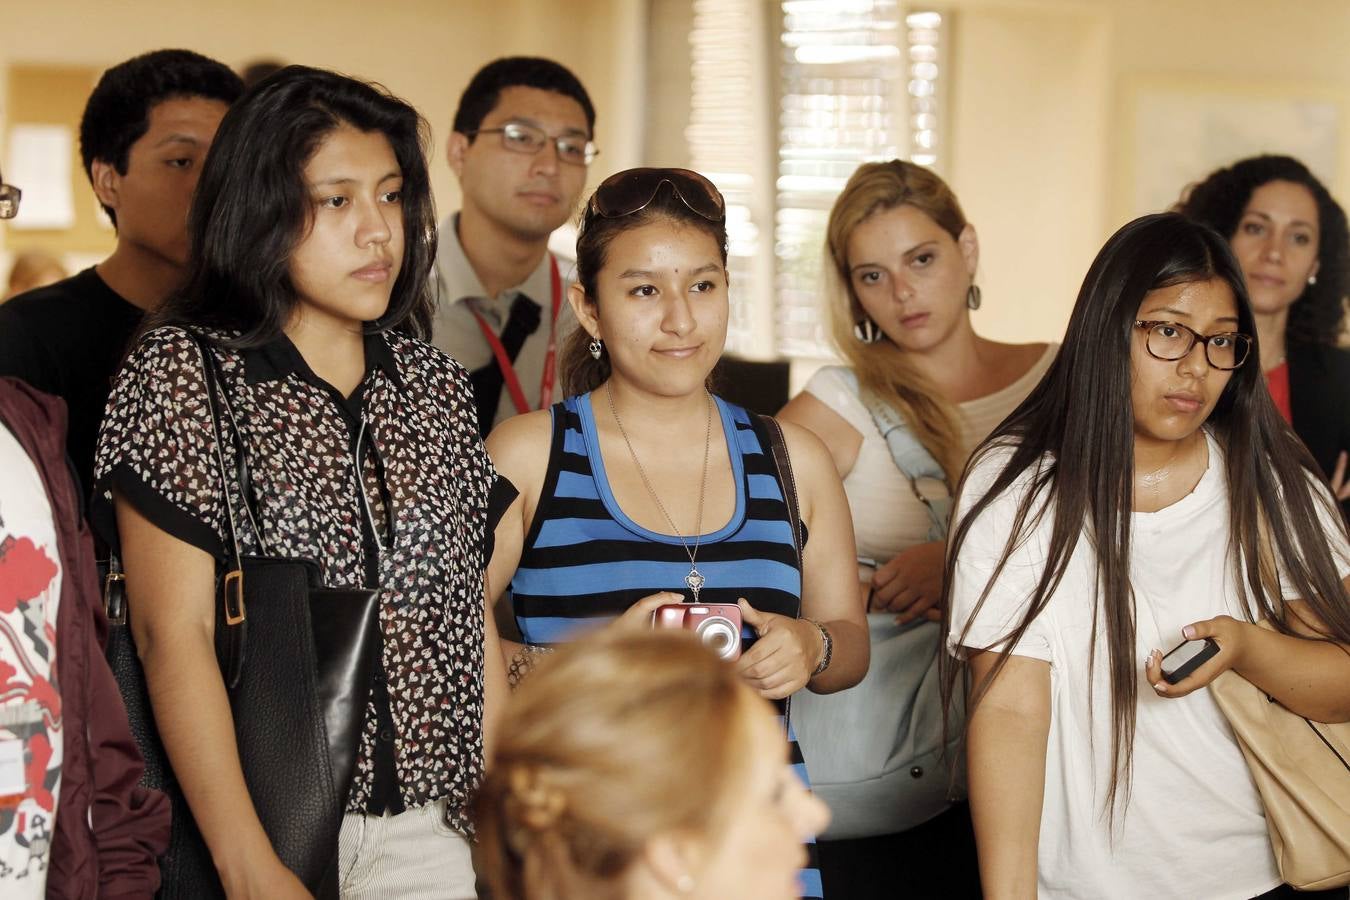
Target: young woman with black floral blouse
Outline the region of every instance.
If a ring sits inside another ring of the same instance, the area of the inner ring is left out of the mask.
[[[330,586],[380,586],[381,664],[369,704],[338,853],[343,896],[473,897],[464,807],[483,770],[485,721],[506,688],[493,620],[485,614],[483,572],[492,532],[496,474],[478,438],[468,376],[453,360],[426,343],[434,219],[423,147],[425,125],[412,107],[372,86],[324,71],[292,66],[256,87],[227,114],[203,168],[191,221],[192,252],[187,285],[149,324],[116,381],[98,448],[96,514],[125,565],[132,622],[163,743],[229,897],[301,897],[305,888],[281,863],[261,827],[241,774],[229,707],[213,649],[215,565],[222,555],[225,510],[200,355],[189,330],[208,338],[245,447],[268,555],[312,558]],[[262,544],[247,518],[238,523],[243,554],[258,553]],[[234,509],[245,504],[231,483]]]

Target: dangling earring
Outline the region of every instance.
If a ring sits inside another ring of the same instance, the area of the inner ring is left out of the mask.
[[[970,310],[977,310],[981,307],[982,299],[982,293],[979,286],[972,283],[968,289],[966,297],[966,304]]]
[[[864,317],[856,322],[853,330],[855,337],[860,343],[868,345],[873,344],[880,340],[882,336],[880,329],[870,317]]]
[[[1307,282],[1308,285],[1311,286],[1315,285],[1317,282],[1316,275],[1314,274],[1308,277]]]
[[[601,359],[603,351],[603,346],[602,341],[598,338],[593,338],[588,344],[588,351],[592,358],[597,361]]]

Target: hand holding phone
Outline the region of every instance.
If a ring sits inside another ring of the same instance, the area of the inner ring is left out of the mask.
[[[1187,640],[1170,651],[1162,658],[1160,666],[1163,679],[1169,684],[1176,684],[1184,679],[1219,652],[1220,646],[1211,638],[1207,637],[1199,640]]]

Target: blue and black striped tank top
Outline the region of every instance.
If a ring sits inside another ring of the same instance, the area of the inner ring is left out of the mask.
[[[589,393],[553,405],[553,444],[544,486],[511,588],[515,614],[526,642],[535,644],[564,642],[577,627],[589,629],[616,616],[643,597],[665,589],[689,596],[684,580],[691,566],[680,537],[653,532],[633,522],[618,506],[605,475]],[[700,538],[696,565],[705,578],[701,601],[734,603],[742,596],[760,610],[796,617],[799,609],[801,583],[784,496],[761,423],[747,411],[716,398],[728,446],[737,492],[735,512],[725,526]]]
[[[690,559],[679,537],[646,530],[626,516],[611,492],[599,446],[590,393],[554,403],[552,444],[545,481],[511,586],[515,615],[526,644],[556,645],[604,624],[644,597],[662,590],[689,596],[684,580],[690,569]],[[714,397],[727,442],[737,494],[734,514],[725,526],[700,538],[696,565],[705,578],[700,601],[734,603],[742,596],[759,610],[796,617],[800,608],[801,580],[786,503],[764,425],[746,410]],[[800,877],[803,898],[823,897],[814,844],[808,846],[809,864]],[[810,784],[795,737],[789,733],[791,760],[805,783]],[[754,633],[746,626],[742,636],[746,647],[754,641]]]

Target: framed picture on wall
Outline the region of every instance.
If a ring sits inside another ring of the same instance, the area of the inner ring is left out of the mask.
[[[1249,84],[1159,75],[1139,78],[1126,87],[1127,120],[1131,133],[1121,155],[1130,172],[1127,202],[1129,217],[1166,209],[1177,201],[1185,187],[1202,179],[1214,169],[1249,156],[1267,153],[1289,155],[1302,160],[1325,184],[1343,187],[1346,170],[1343,131],[1345,100],[1324,85],[1273,85],[1267,82]]]

